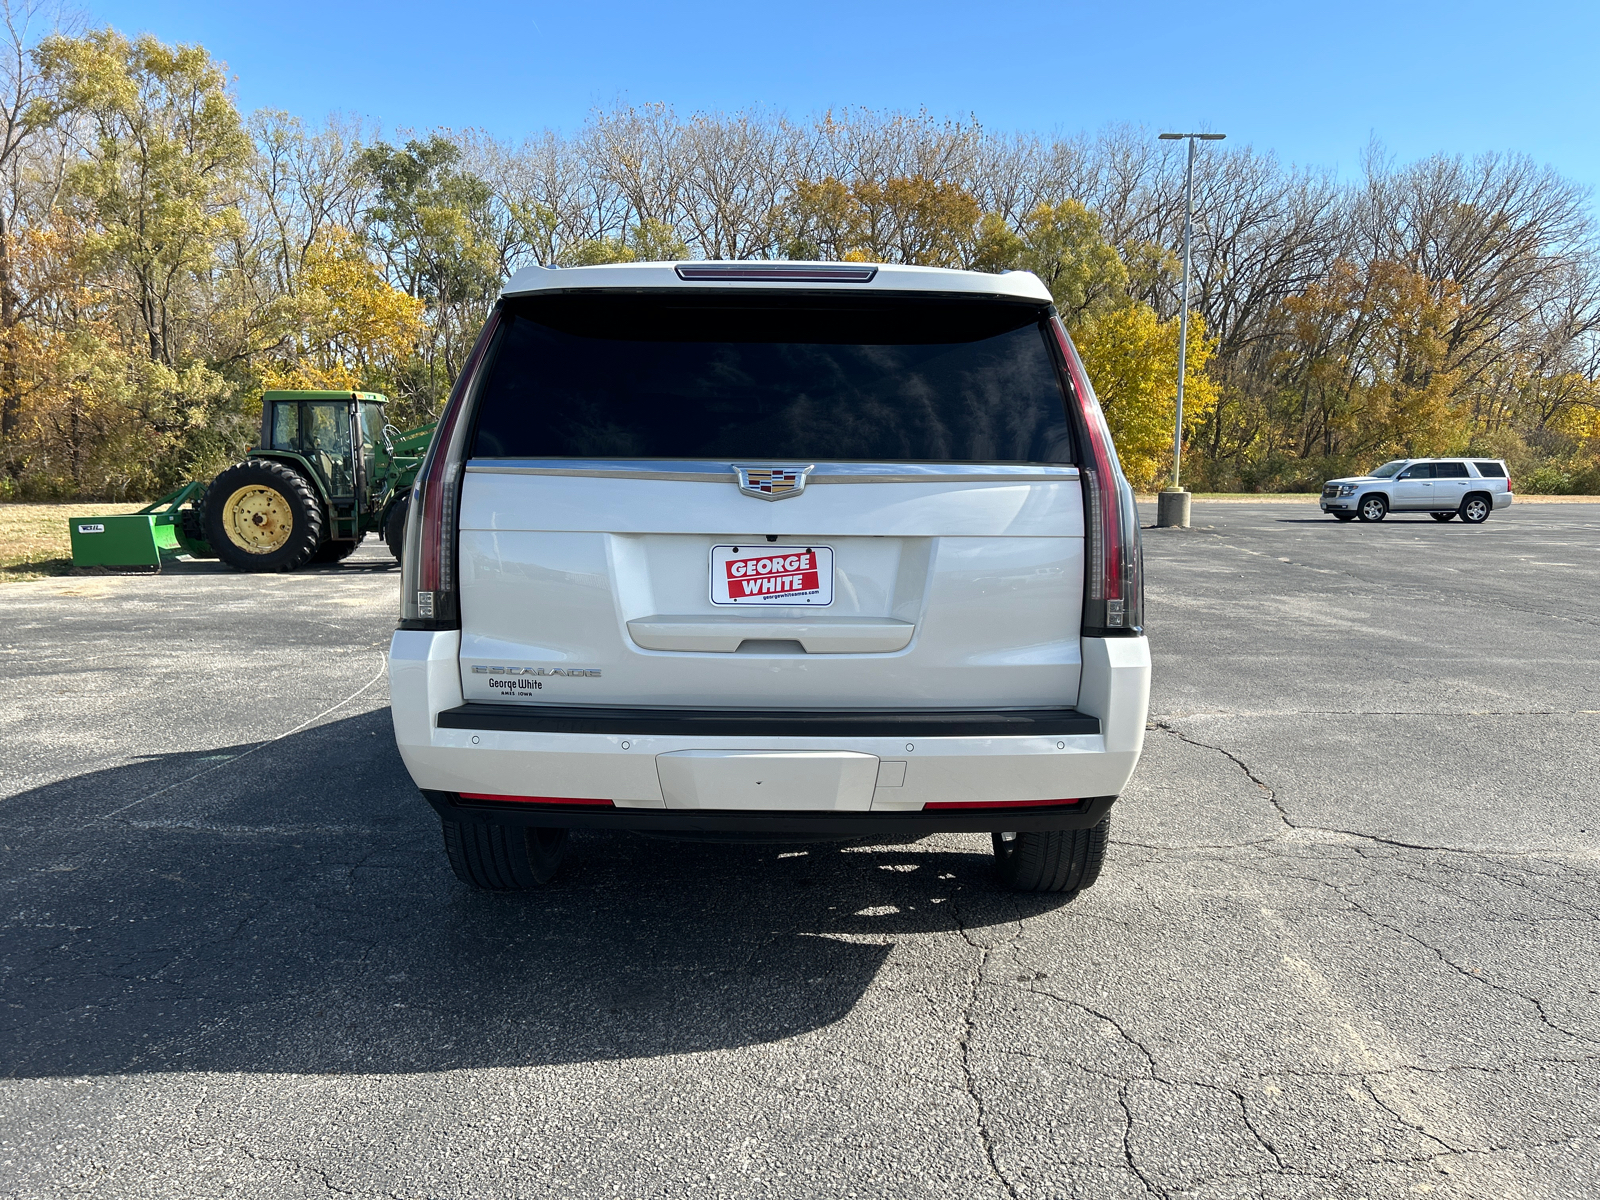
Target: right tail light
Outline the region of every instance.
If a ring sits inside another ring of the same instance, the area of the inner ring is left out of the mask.
[[[1058,319],[1052,318],[1051,325],[1063,355],[1083,445],[1080,468],[1085,500],[1086,559],[1082,635],[1094,637],[1138,635],[1143,632],[1144,610],[1142,555],[1139,518],[1134,494],[1120,467],[1104,416],[1075,347]]]

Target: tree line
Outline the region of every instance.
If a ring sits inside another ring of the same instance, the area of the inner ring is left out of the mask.
[[[250,444],[266,387],[364,388],[389,394],[397,425],[435,415],[503,279],[521,266],[705,257],[881,261],[1039,274],[1081,349],[1134,482],[1157,487],[1171,469],[1184,149],[1125,126],[1073,138],[1002,132],[921,112],[835,111],[804,121],[766,109],[681,115],[665,105],[596,110],[581,129],[503,141],[474,130],[383,133],[358,119],[238,111],[225,67],[203,48],[97,29],[40,28],[40,11],[11,0],[0,67],[0,498],[142,498],[215,470]],[[1351,182],[1233,143],[1212,143],[1196,162],[1192,310],[1186,386],[1186,482],[1200,490],[1300,490],[1398,454],[1474,453],[1508,458],[1519,490],[1600,492],[1600,265],[1589,195],[1559,174],[1512,153],[1395,163],[1374,149]]]

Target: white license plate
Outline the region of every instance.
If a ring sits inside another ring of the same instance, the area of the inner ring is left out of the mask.
[[[833,551],[828,546],[758,544],[754,545],[718,545],[712,547],[710,568],[711,600],[713,604],[788,605],[826,606],[832,603],[834,590]]]

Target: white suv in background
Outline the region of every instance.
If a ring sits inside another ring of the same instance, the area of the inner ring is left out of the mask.
[[[1393,459],[1366,475],[1327,481],[1323,487],[1319,507],[1341,521],[1381,522],[1389,512],[1428,512],[1436,521],[1445,522],[1459,515],[1465,524],[1483,523],[1493,511],[1511,506],[1514,498],[1504,461],[1473,458]]]
[[[412,495],[402,578],[402,619],[389,655],[394,729],[407,769],[441,819],[448,858],[462,882],[484,889],[527,889],[551,878],[572,827],[721,840],[902,839],[940,831],[990,832],[1002,880],[1015,889],[1074,894],[1100,873],[1110,810],[1141,754],[1150,682],[1137,511],[1082,365],[1035,276],[861,264],[696,262],[522,270],[507,285],[444,411]]]

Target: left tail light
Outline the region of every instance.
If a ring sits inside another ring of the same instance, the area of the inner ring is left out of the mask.
[[[472,421],[467,411],[489,346],[499,322],[498,309],[491,314],[457,380],[432,437],[424,462],[416,477],[409,502],[401,572],[401,629],[416,630],[454,629],[461,627],[457,573],[457,532],[461,483]]]

